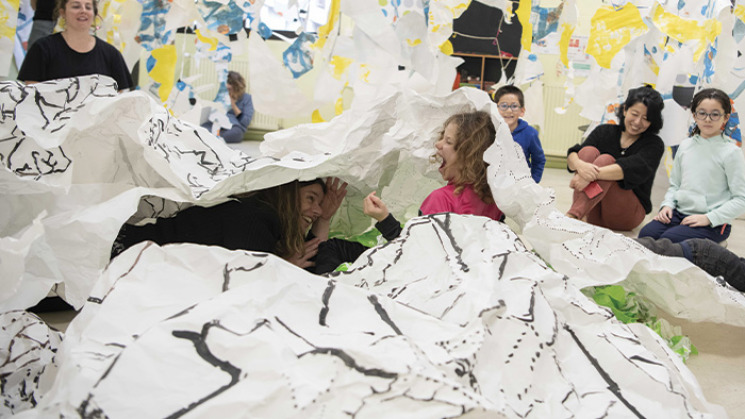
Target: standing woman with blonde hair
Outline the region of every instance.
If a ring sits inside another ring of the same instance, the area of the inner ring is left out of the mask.
[[[58,15],[62,20],[63,31],[40,39],[33,44],[25,58],[18,75],[18,79],[27,83],[41,82],[50,80],[96,74],[109,76],[116,81],[119,91],[130,90],[134,85],[130,72],[120,52],[113,46],[91,34],[98,12],[96,0],[59,0],[55,13],[55,21]]]

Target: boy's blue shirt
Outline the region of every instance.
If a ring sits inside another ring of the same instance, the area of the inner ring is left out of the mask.
[[[523,119],[519,119],[517,127],[512,132],[513,140],[521,146],[525,155],[528,165],[531,170],[531,175],[535,182],[539,183],[542,177],[546,160],[542,146],[538,136],[538,132]]]

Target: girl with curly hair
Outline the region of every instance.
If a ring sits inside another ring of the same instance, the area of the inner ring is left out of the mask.
[[[439,172],[448,185],[430,192],[420,207],[420,216],[444,212],[478,215],[501,221],[504,217],[503,212],[495,205],[487,180],[487,164],[483,158],[484,152],[495,142],[496,130],[489,114],[485,112],[470,112],[453,115],[445,121],[443,130],[435,145],[436,151],[430,159],[434,162],[440,162]],[[363,212],[377,220],[376,226],[386,239],[390,240],[398,236],[401,230],[400,224],[389,212],[385,204],[372,192],[363,200]]]

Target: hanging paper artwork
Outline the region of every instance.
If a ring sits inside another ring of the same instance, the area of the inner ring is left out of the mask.
[[[0,2],[0,75],[4,76],[9,74],[11,65],[13,58],[13,53],[16,33],[16,29],[18,22],[18,12],[20,0],[4,0]]]
[[[295,40],[283,53],[283,60],[285,67],[289,69],[292,73],[294,78],[298,78],[309,71],[313,68],[312,44],[316,42],[316,36],[305,32],[302,32]]]
[[[558,7],[552,8],[548,8],[542,7],[538,4],[534,4],[531,13],[531,20],[533,28],[532,40],[534,49],[530,49],[535,53],[541,53],[556,54],[559,52],[557,40],[560,36],[558,32],[559,26],[559,19],[563,10],[564,3],[562,2]]]
[[[173,34],[172,31],[167,29],[167,16],[172,4],[170,1],[162,0],[143,0],[142,3],[141,25],[135,39],[140,45],[148,51],[152,51],[166,45],[171,43]]]
[[[627,3],[621,10],[615,10],[608,6],[600,7],[595,13],[592,19],[592,30],[589,37],[586,51],[589,55],[593,56],[600,67],[611,68],[611,60],[634,38],[641,35],[647,31],[647,27],[637,9],[632,3]]]
[[[230,34],[234,34],[244,29],[244,23],[247,17],[247,13],[232,0],[228,1],[224,4],[220,2],[207,0],[200,0],[196,2],[200,16],[204,19],[208,29],[224,35]]]

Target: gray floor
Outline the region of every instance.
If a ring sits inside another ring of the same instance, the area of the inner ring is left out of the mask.
[[[684,334],[689,335],[701,354],[690,358],[687,364],[698,380],[707,399],[711,402],[724,406],[731,418],[745,418],[745,331],[739,328],[705,323],[692,323],[676,319],[667,319],[673,324],[681,327]],[[568,210],[571,203],[571,191],[568,186],[571,176],[565,169],[546,169],[541,185],[552,189],[556,192],[557,208],[562,211]],[[733,232],[727,242],[727,248],[740,255],[745,255],[745,220],[738,219],[733,224]],[[46,313],[42,317],[52,326],[64,331],[69,323],[74,318],[75,312]],[[667,178],[662,168],[656,180],[652,200],[655,204],[660,202],[667,188]],[[232,146],[250,155],[258,155],[259,142],[245,141]],[[635,231],[623,233],[628,236],[636,238],[638,227]],[[645,223],[655,215],[649,214]]]

